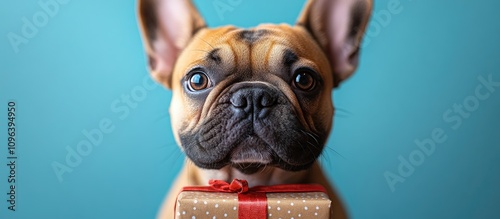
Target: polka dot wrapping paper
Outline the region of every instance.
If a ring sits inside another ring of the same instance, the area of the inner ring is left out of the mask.
[[[263,186],[251,188],[244,192],[238,191],[214,191],[207,190],[207,187],[199,187],[201,191],[195,191],[197,187],[190,187],[189,191],[183,191],[178,195],[175,210],[175,219],[235,219],[240,218],[251,219],[280,218],[297,219],[301,218],[308,219],[326,219],[330,217],[330,212],[331,202],[326,193],[317,189],[312,189],[308,192],[308,185],[280,185],[267,187]]]

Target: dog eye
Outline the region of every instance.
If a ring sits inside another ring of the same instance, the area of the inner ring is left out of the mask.
[[[293,83],[295,87],[301,90],[306,91],[310,91],[314,89],[316,84],[316,81],[310,71],[304,70],[298,70],[295,76]]]
[[[188,85],[190,90],[194,91],[198,91],[203,90],[209,87],[210,83],[210,82],[207,75],[205,73],[201,72],[195,72],[190,76]]]

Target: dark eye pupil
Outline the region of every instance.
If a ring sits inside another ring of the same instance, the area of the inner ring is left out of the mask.
[[[203,85],[204,81],[203,75],[202,77],[200,74],[196,74],[192,76],[191,82],[195,85]]]
[[[315,82],[311,75],[307,73],[298,73],[295,79],[295,83],[298,88],[304,90],[309,90],[313,88]]]
[[[207,76],[201,73],[195,73],[197,74],[193,74],[190,79],[190,85],[193,90],[201,90],[207,88],[208,84],[208,81]]]

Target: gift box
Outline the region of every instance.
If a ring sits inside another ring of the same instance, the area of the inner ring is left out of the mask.
[[[324,187],[317,185],[301,184],[285,185],[248,187],[248,183],[244,180],[235,180],[230,184],[224,181],[216,180],[211,180],[208,186],[201,186],[185,187],[178,195],[175,208],[175,218],[178,219],[243,219],[287,218],[291,219],[308,218],[326,219],[330,217],[330,210],[331,202],[326,193]]]

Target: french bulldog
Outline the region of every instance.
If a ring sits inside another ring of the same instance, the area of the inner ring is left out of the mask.
[[[173,92],[169,110],[175,139],[188,159],[166,198],[158,216],[160,218],[173,218],[176,195],[183,186],[206,185],[209,179],[230,181],[235,178],[246,179],[250,186],[301,183],[316,183],[326,187],[332,202],[331,218],[344,218],[348,216],[342,203],[320,168],[317,159],[321,154],[331,130],[334,110],[331,91],[351,75],[357,67],[361,41],[372,10],[372,0],[311,0],[306,2],[304,8],[295,25],[281,24],[263,24],[253,28],[245,29],[229,26],[209,28],[191,0],[138,0],[139,21],[150,71],[153,78]]]

